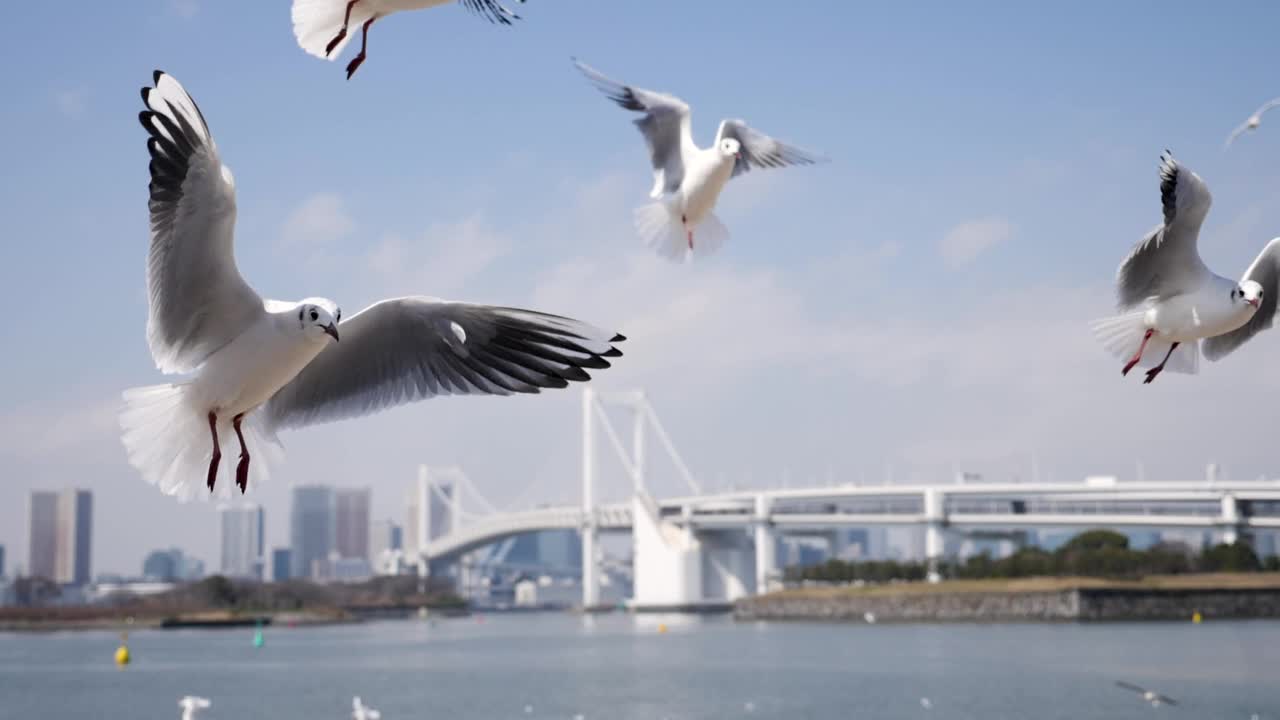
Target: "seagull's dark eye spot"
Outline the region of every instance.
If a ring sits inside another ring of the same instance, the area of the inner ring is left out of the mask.
[[[310,313],[310,317],[312,321],[314,321],[318,320],[318,314],[316,310],[312,309]]]

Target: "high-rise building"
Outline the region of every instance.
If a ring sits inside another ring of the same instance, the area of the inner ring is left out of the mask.
[[[167,550],[157,550],[148,554],[144,560],[142,571],[143,577],[166,582],[170,582],[183,578],[185,564],[182,551],[175,548]]]
[[[341,559],[369,559],[370,519],[370,492],[369,488],[351,489],[337,489],[334,493],[335,521],[335,549]]]
[[[292,577],[291,559],[291,550],[288,548],[275,548],[272,553],[272,578],[273,582],[284,582],[288,580]]]
[[[260,506],[251,503],[242,505],[226,505],[219,507],[221,522],[221,551],[220,572],[227,577],[262,579],[264,566],[264,531],[265,527],[264,512]]]
[[[374,523],[372,543],[371,549],[374,556],[376,557],[387,551],[403,549],[403,532],[401,526],[388,519]]]
[[[58,496],[56,492],[34,491],[30,494],[29,509],[29,560],[27,573],[31,576],[53,580],[56,576]]]
[[[90,581],[91,567],[92,493],[84,490],[67,489],[56,495],[54,558],[54,580],[61,584],[84,585]]]
[[[293,488],[291,523],[291,576],[295,578],[309,578],[318,579],[324,576],[324,568],[334,544],[333,499],[332,487],[318,485],[304,485]]]

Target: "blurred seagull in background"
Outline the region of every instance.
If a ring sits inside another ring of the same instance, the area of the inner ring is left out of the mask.
[[[1224,149],[1229,148],[1232,144],[1240,135],[1257,129],[1261,123],[1262,117],[1266,112],[1275,107],[1280,106],[1280,97],[1267,102],[1263,105],[1243,123],[1235,129],[1234,129],[1225,142]]]
[[[698,148],[691,137],[691,108],[678,97],[619,83],[574,58],[574,65],[605,95],[624,109],[644,114],[634,121],[646,141],[654,174],[654,184],[649,197],[659,201],[639,208],[635,212],[636,228],[646,244],[668,259],[682,260],[691,255],[705,255],[714,252],[729,238],[729,232],[712,211],[727,181],[753,169],[813,164],[825,161],[821,157],[779,141],[755,130],[738,118],[721,121],[713,147]]]
[[[1155,692],[1124,681],[1117,681],[1116,685],[1121,688],[1141,695],[1143,699],[1155,707],[1162,705],[1177,706],[1177,701],[1164,695]]]

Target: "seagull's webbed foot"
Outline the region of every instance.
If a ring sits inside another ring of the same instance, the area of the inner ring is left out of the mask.
[[[349,81],[355,71],[359,68],[366,58],[368,30],[377,18],[377,15],[364,23],[362,27],[362,43],[361,48],[358,54],[347,66],[347,78]]]
[[[1159,365],[1147,371],[1144,384],[1149,384],[1161,373],[1172,354],[1177,348],[1180,343],[1174,342],[1164,358]]]
[[[234,417],[233,422],[233,426],[240,444],[240,451],[239,460],[236,470],[236,483],[243,495],[247,488],[247,482],[250,459],[250,455],[248,451],[242,434],[241,425],[244,416],[243,413]]]
[[[326,57],[332,54],[335,47],[344,40],[347,34],[347,28],[344,26],[335,37],[332,38],[326,46],[325,53]]]
[[[1144,350],[1148,342],[1154,334],[1154,329],[1147,329],[1145,333],[1138,349],[1122,369],[1122,375],[1127,375],[1140,360]]]
[[[217,418],[215,412],[211,411],[208,414],[208,421],[212,439],[212,453],[207,476],[207,486],[211,493],[214,488],[221,456],[219,442],[216,427]]]
[[[341,42],[345,39],[350,21],[351,12],[354,6],[360,0],[351,0],[347,4],[343,23],[338,34],[327,44],[325,52],[327,58]]]

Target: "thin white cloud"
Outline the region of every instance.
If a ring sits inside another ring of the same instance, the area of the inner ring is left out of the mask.
[[[77,117],[82,116],[86,108],[87,90],[83,87],[58,91],[54,93],[54,102],[60,113],[67,117]]]
[[[399,235],[387,236],[371,250],[365,259],[366,269],[371,273],[373,282],[387,294],[426,294],[448,296],[464,291],[477,276],[506,254],[509,248],[509,242],[493,229],[477,214],[460,221],[434,223],[414,239],[406,239]]]
[[[196,0],[169,0],[169,4],[171,12],[184,19],[189,19],[195,16],[199,11],[199,2]]]
[[[949,266],[956,268],[969,264],[986,251],[999,244],[1006,242],[1013,236],[1014,228],[1010,221],[1004,217],[994,216],[960,223],[948,231],[939,243],[938,249],[943,259]]]
[[[354,221],[348,212],[343,198],[335,193],[321,192],[308,197],[289,215],[284,224],[281,235],[286,244],[306,243],[316,245],[326,245],[345,238],[353,232],[356,226]]]

